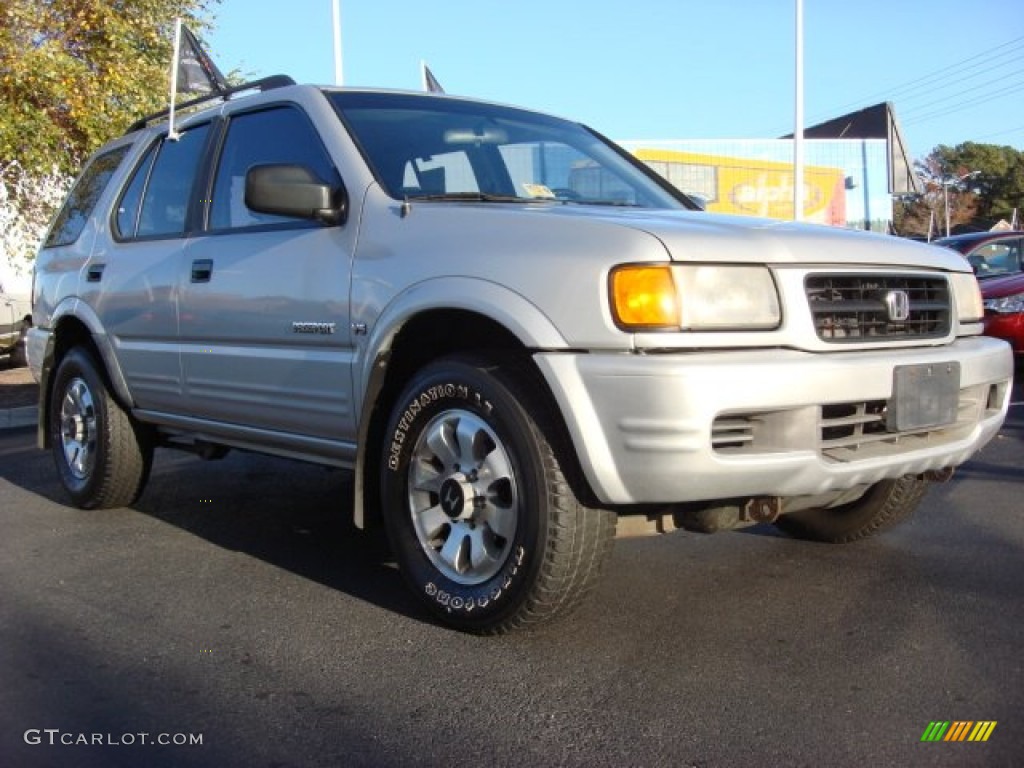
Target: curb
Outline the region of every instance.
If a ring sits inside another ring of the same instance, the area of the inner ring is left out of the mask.
[[[0,431],[33,426],[37,425],[38,415],[38,406],[33,405],[8,409],[0,409]]]

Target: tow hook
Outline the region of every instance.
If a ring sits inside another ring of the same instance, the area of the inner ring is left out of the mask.
[[[760,523],[772,523],[777,520],[782,511],[782,503],[783,501],[781,497],[758,497],[750,499],[744,506],[742,513],[743,519],[749,520]]]

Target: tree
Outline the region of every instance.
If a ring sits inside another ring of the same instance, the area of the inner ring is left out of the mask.
[[[6,0],[6,9],[0,16],[0,159],[16,159],[27,172],[49,172],[55,164],[60,171],[73,174],[84,157],[146,113],[153,112],[166,103],[174,18],[181,16],[191,27],[204,28],[206,8],[219,0]]]
[[[1024,205],[1024,153],[1011,147],[967,142],[953,147],[939,146],[933,152],[944,169],[955,170],[961,175],[971,172],[970,188],[977,198],[977,217],[985,220],[1010,219],[1013,209]]]
[[[180,16],[194,31],[207,28],[206,9],[220,0],[5,0],[0,15],[0,220],[4,225],[0,243],[16,272],[24,269],[17,264],[32,258],[38,239],[82,161],[101,144],[125,130],[133,121],[166,105],[174,19]]]
[[[1024,207],[1024,153],[1011,147],[967,142],[954,147],[939,145],[924,159],[914,165],[924,184],[925,192],[916,198],[899,202],[894,213],[897,230],[902,234],[927,234],[929,221],[934,215],[935,236],[945,233],[946,200],[948,199],[951,225],[973,223],[979,228],[988,228],[1001,219],[1011,221],[1014,209],[1018,210],[1018,221]]]

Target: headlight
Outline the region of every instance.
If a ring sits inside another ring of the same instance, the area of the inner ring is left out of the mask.
[[[725,331],[736,330],[764,330],[776,328],[781,321],[780,302],[770,271],[763,267],[708,265],[624,265],[613,270],[610,277],[610,295],[614,319],[621,328],[631,331],[650,330]]]
[[[986,310],[1001,314],[1005,314],[1024,313],[1024,293],[1004,297],[984,299],[984,307]]]
[[[955,273],[950,276],[950,282],[955,297],[958,313],[958,319],[960,323],[972,323],[979,322],[982,318],[984,313],[981,295],[976,278],[973,274]]]

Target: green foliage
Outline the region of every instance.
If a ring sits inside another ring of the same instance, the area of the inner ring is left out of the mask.
[[[0,15],[0,162],[17,161],[28,173],[73,172],[86,156],[104,142],[123,131],[138,117],[166,106],[174,19],[179,16],[197,33],[205,27],[207,7],[220,0],[5,0]]]
[[[958,177],[968,174],[974,174],[967,182],[967,186],[977,198],[978,203],[977,216],[984,219],[1011,218],[1013,208],[1024,207],[1024,153],[1011,147],[967,142],[953,147],[941,145],[933,151],[941,169]]]
[[[987,228],[1000,219],[1011,220],[1015,208],[1019,217],[1024,215],[1024,152],[1005,146],[966,142],[954,147],[939,145],[923,160],[916,163],[916,169],[924,183],[924,194],[913,200],[902,201],[895,207],[896,227],[901,234],[927,234],[930,218],[934,224],[934,236],[944,235],[947,201],[951,226],[973,222],[980,228]]]

